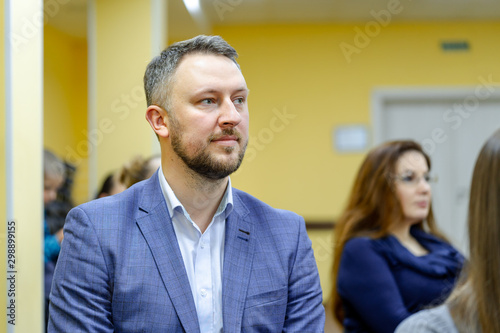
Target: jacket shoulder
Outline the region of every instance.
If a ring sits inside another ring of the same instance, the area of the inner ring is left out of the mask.
[[[261,215],[262,217],[266,219],[285,218],[295,220],[303,220],[303,218],[296,213],[288,210],[281,209],[275,208],[251,195],[247,193],[237,189],[233,188],[233,196],[236,202],[241,205],[248,210],[248,213]]]
[[[110,196],[92,200],[82,204],[72,209],[73,210],[81,210],[88,216],[92,218],[97,216],[104,219],[108,216],[134,216],[139,206],[141,197],[145,186],[144,182],[140,182],[120,193]]]

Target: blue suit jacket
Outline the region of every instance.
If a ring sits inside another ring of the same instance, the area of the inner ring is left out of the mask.
[[[49,332],[200,332],[195,305],[174,231],[156,173],[152,178],[137,184],[120,194],[86,203],[72,210],[68,215],[64,231],[65,235],[55,273],[50,300]],[[226,221],[225,246],[222,287],[223,321],[224,332],[322,332],[324,328],[324,310],[322,304],[322,296],[316,264],[303,219],[292,212],[274,209],[244,192],[233,189],[234,209]]]

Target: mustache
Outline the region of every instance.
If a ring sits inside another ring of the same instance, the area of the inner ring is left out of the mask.
[[[209,142],[219,139],[225,136],[236,136],[239,142],[242,138],[242,136],[240,132],[233,128],[226,128],[228,129],[224,129],[219,133],[215,134],[215,133],[210,135],[208,139]]]

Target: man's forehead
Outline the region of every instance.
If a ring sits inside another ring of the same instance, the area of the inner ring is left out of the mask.
[[[189,90],[197,90],[196,85],[200,89],[210,89],[219,90],[223,85],[225,89],[230,84],[232,90],[248,91],[245,80],[238,66],[229,58],[222,55],[204,54],[187,54],[179,64],[172,78],[172,84],[175,90],[179,88],[183,90],[189,86]],[[207,88],[206,84],[210,84]]]
[[[195,67],[211,67],[208,65],[225,64],[223,63],[233,66],[239,70],[239,66],[230,58],[223,55],[202,53],[197,52],[195,53],[190,53],[183,56],[180,60],[177,66],[176,71],[177,72]]]

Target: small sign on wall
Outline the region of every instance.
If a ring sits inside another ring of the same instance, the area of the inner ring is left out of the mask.
[[[369,139],[369,135],[367,127],[363,125],[346,125],[344,126],[339,126],[333,129],[332,134],[333,145],[336,151],[340,153],[354,153],[361,152],[365,151],[368,147]]]

